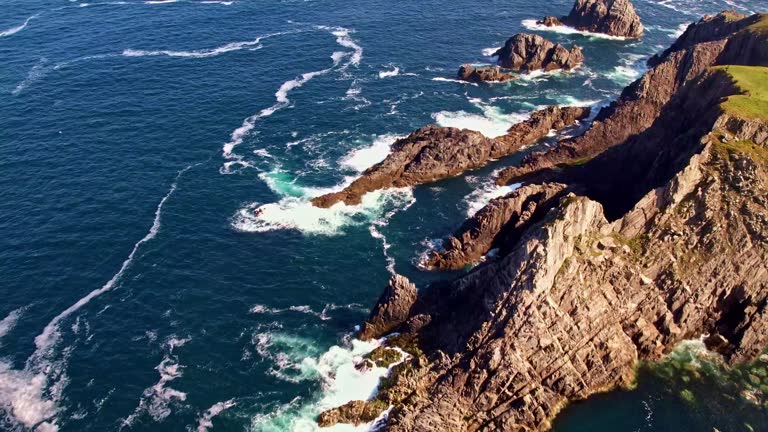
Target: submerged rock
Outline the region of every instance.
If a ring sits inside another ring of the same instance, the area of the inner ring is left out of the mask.
[[[620,37],[637,38],[642,36],[644,29],[640,19],[635,10],[630,0],[576,0],[574,5],[569,15],[561,18],[549,16],[538,22],[547,26],[553,26],[566,25],[580,30]]]
[[[460,66],[458,73],[458,77],[459,79],[471,82],[507,82],[516,79],[514,74],[503,72],[499,66],[475,66],[468,64]]]
[[[498,57],[498,61],[501,66],[508,69],[529,72],[537,70],[551,71],[561,69],[570,70],[582,63],[584,58],[580,47],[574,46],[569,50],[560,44],[556,44],[538,35],[532,34],[517,34],[506,41],[505,45],[493,54]]]

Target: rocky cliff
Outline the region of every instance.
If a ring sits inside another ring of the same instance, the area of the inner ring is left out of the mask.
[[[316,198],[311,202],[317,207],[329,207],[339,202],[350,204],[360,204],[363,194],[380,189],[412,186],[458,175],[468,170],[480,168],[490,161],[513,153],[542,139],[552,130],[559,130],[575,124],[589,115],[590,108],[553,106],[533,113],[529,119],[512,126],[506,135],[493,139],[485,137],[479,132],[434,126],[427,126],[417,130],[409,136],[394,143],[391,152],[384,161],[368,169],[356,180],[342,191],[329,194]]]
[[[638,80],[626,88],[618,100],[600,111],[588,130],[580,136],[562,141],[549,151],[532,153],[523,160],[520,166],[510,168],[499,174],[498,183],[505,184],[528,180],[547,178],[550,170],[560,165],[580,164],[611,147],[623,142],[630,136],[639,134],[650,127],[678,89],[710,66],[727,64],[768,66],[768,15],[759,14],[748,17],[729,11],[713,16],[709,16],[690,26],[671,48],[650,60],[651,69]]]
[[[407,302],[408,316],[398,315],[389,328],[400,333],[387,342],[412,353],[382,384],[380,393],[365,406],[392,406],[384,431],[547,431],[555,414],[569,402],[615,388],[632,386],[639,361],[657,361],[683,340],[708,335],[706,339],[731,365],[755,359],[768,345],[768,111],[768,67],[726,66],[705,68],[676,86],[648,129],[621,141],[585,164],[574,164],[553,174],[550,182],[530,185],[494,201],[458,231],[455,252],[436,262],[462,263],[498,247],[500,252],[458,279],[425,288]]]
[[[498,57],[498,62],[503,68],[527,72],[538,70],[550,71],[560,69],[570,70],[582,63],[584,59],[581,47],[574,46],[569,50],[560,44],[556,44],[538,35],[532,34],[517,34],[506,41],[505,45],[493,54]]]
[[[642,36],[644,29],[640,19],[635,10],[630,0],[577,0],[568,16],[560,18],[549,16],[538,22],[547,26],[566,25],[580,30],[620,37],[637,38]]]

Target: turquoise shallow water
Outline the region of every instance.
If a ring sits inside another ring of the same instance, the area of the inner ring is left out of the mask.
[[[649,30],[641,41],[624,41],[548,32],[549,39],[585,47],[586,65],[573,73],[538,76],[509,85],[475,86],[451,81],[460,62],[488,62],[487,51],[525,28],[524,20],[568,12],[570,1],[405,1],[397,2],[313,0],[135,2],[17,1],[0,1],[0,191],[0,405],[2,430],[77,431],[126,430],[312,430],[315,411],[370,392],[377,376],[360,377],[349,371],[353,355],[371,348],[352,344],[350,336],[386,283],[392,268],[422,284],[447,275],[421,272],[415,265],[420,254],[500,190],[492,187],[491,172],[519,160],[519,154],[462,177],[419,188],[372,196],[361,207],[319,212],[306,204],[310,197],[343,184],[383,157],[396,137],[432,122],[498,134],[539,106],[553,103],[602,105],[642,73],[645,58],[669,45],[684,23],[728,7],[749,10],[766,9],[764,1],[637,1],[638,9]],[[558,431],[605,430],[743,430],[742,412],[683,402],[667,383],[650,377],[634,392],[608,395],[568,410],[555,426]]]

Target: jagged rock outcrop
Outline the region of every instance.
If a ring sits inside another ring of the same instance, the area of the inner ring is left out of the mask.
[[[649,63],[653,67],[638,80],[626,88],[618,100],[600,111],[588,130],[580,136],[563,140],[556,146],[546,151],[531,153],[518,166],[508,168],[500,173],[497,182],[503,184],[525,181],[536,181],[547,177],[552,169],[560,165],[580,164],[611,147],[621,143],[631,136],[639,134],[651,126],[675,92],[689,80],[697,76],[710,66],[724,64],[749,65],[768,65],[768,34],[763,30],[768,22],[768,15],[759,14],[748,17],[731,12],[724,12],[714,17],[706,17],[697,23],[690,26],[672,47],[660,56],[653,58]]]
[[[376,419],[386,407],[386,405],[376,404],[369,403],[365,401],[352,401],[339,407],[328,410],[320,414],[318,418],[318,423],[320,427],[329,427],[339,423],[345,423],[357,425],[370,422]]]
[[[538,23],[549,26],[566,25],[580,30],[620,37],[637,38],[643,35],[644,28],[630,0],[577,0],[568,16],[558,18],[550,16],[546,17]]]
[[[410,282],[407,278],[399,275],[394,275],[390,280],[382,295],[367,320],[363,325],[358,335],[358,339],[365,340],[376,339],[383,335],[393,331],[405,322],[410,317],[410,310],[416,300],[417,292],[415,285]]]
[[[498,56],[498,62],[503,68],[527,72],[538,70],[550,71],[560,69],[571,70],[583,62],[584,58],[581,48],[575,45],[569,50],[560,44],[556,44],[538,35],[532,34],[517,34],[506,41],[505,45],[492,55]]]
[[[702,337],[732,365],[756,359],[768,346],[768,139],[767,91],[768,67],[721,66],[706,69],[683,83],[647,130],[616,145],[584,165],[574,165],[554,177],[568,184],[542,184],[539,188],[563,188],[548,200],[535,200],[537,216],[520,225],[524,203],[510,205],[511,210],[488,210],[489,219],[476,237],[483,249],[501,245],[505,250],[458,279],[421,290],[406,322],[398,338],[414,342],[425,352],[397,366],[407,379],[386,381],[385,394],[397,394],[384,431],[546,431],[554,415],[567,404],[613,388],[632,386],[638,361],[657,361],[683,340]],[[510,203],[532,197],[537,192],[531,186],[507,197]],[[504,201],[496,200],[489,206],[500,207]],[[625,193],[634,198],[628,206]],[[638,184],[627,192],[627,184]]]
[[[470,264],[477,261],[490,250],[497,248],[503,248],[508,244],[514,244],[516,236],[526,228],[540,216],[552,207],[554,200],[559,200],[568,190],[567,185],[556,183],[546,183],[541,185],[535,184],[525,186],[503,197],[494,199],[486,206],[463,224],[454,235],[445,240],[443,250],[431,253],[421,265],[428,269],[461,269]]]
[[[471,82],[507,82],[516,79],[514,74],[502,71],[499,66],[475,66],[468,64],[464,64],[459,68],[458,75],[459,79]]]
[[[506,135],[493,139],[485,137],[481,133],[469,130],[434,126],[427,126],[417,130],[409,136],[394,143],[391,152],[384,161],[368,169],[356,180],[343,190],[312,199],[312,203],[319,207],[329,207],[339,202],[350,204],[360,204],[363,194],[380,189],[412,186],[458,175],[466,171],[482,167],[490,161],[513,153],[546,137],[552,129],[559,130],[575,124],[589,115],[590,109],[586,107],[563,107],[553,106],[533,113],[529,119],[512,126]]]

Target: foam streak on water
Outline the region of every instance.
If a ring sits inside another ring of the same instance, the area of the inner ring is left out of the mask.
[[[154,219],[148,233],[136,243],[117,273],[102,287],[92,291],[53,318],[35,339],[36,350],[27,361],[24,371],[13,370],[7,363],[0,362],[0,406],[10,414],[10,419],[28,427],[41,424],[50,431],[58,430],[56,421],[51,419],[57,414],[60,392],[67,382],[63,374],[65,359],[56,360],[54,349],[60,337],[59,328],[60,323],[95,298],[115,288],[128,268],[130,267],[142,245],[155,238],[161,227],[161,216],[164,205],[176,190],[179,179],[188,171],[201,163],[188,166],[179,171],[169,190],[157,206]],[[46,391],[49,387],[53,388],[58,387],[58,391]]]
[[[13,35],[21,31],[26,28],[30,21],[39,17],[39,14],[36,14],[29,17],[21,24],[17,26],[1,31],[0,32],[0,37],[5,37]]]
[[[533,19],[527,19],[522,21],[522,25],[526,28],[530,30],[559,33],[562,34],[580,34],[592,38],[616,40],[628,40],[625,37],[613,36],[605,34],[579,30],[572,27],[562,25],[560,26],[548,26],[537,23],[537,20]]]
[[[275,94],[276,103],[245,119],[240,127],[233,131],[228,142],[222,147],[222,155],[227,160],[219,171],[223,174],[230,174],[234,173],[231,167],[238,166],[246,167],[251,165],[241,156],[233,153],[234,148],[242,143],[245,138],[255,127],[259,119],[270,116],[280,110],[291,105],[287,94],[292,90],[302,86],[315,77],[329,73],[339,66],[345,57],[349,57],[348,61],[342,65],[340,69],[344,69],[351,65],[358,65],[362,57],[363,49],[349,37],[350,30],[340,27],[330,27],[320,26],[319,29],[327,30],[337,37],[336,42],[341,46],[354,49],[353,53],[335,52],[331,55],[334,64],[330,67],[325,69],[305,73],[291,80],[284,82]]]

